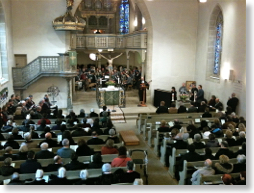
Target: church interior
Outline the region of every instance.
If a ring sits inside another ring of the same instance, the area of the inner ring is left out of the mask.
[[[84,113],[84,119],[92,119],[91,125],[96,122],[91,112],[98,115],[101,128],[108,128],[108,122],[112,122],[115,134],[121,140],[116,143],[119,154],[121,145],[127,148],[127,157],[132,158],[135,166],[130,171],[134,170],[141,174],[134,182],[113,180],[110,184],[137,185],[197,185],[223,184],[246,185],[246,155],[246,48],[246,0],[40,0],[0,0],[0,55],[1,133],[6,139],[1,139],[0,160],[0,184],[11,184],[14,175],[1,175],[7,152],[6,144],[16,125],[23,138],[17,141],[21,149],[26,133],[32,134],[31,129],[25,130],[21,127],[30,112],[24,114],[22,101],[34,101],[32,108],[38,107],[31,115],[34,122],[46,118],[42,112],[42,117],[32,117],[37,113],[37,109],[43,109],[43,103],[53,103],[50,113],[45,113],[51,121],[48,125],[56,136],[52,137],[59,142],[60,146],[50,148],[54,155],[48,162],[38,159],[45,176],[58,175],[62,172],[70,185],[78,183],[81,177],[82,183],[89,184],[94,179],[93,185],[106,185],[100,182],[104,169],[88,169],[83,157],[78,159],[86,165],[83,169],[70,171],[64,167],[47,174],[46,165],[54,162],[59,148],[64,148],[64,138],[58,139],[60,127],[54,132],[52,128],[56,125],[58,119],[57,114],[61,108],[65,120],[67,115]],[[41,181],[35,177],[39,172],[21,173],[21,165],[26,159],[20,161],[18,157],[11,160],[16,164],[14,168],[22,183],[27,185],[26,179],[31,179],[35,182]],[[196,148],[196,152],[201,158],[182,161],[189,152],[196,142],[201,140],[204,145],[201,149]],[[227,160],[227,164],[236,167],[229,172],[219,171],[216,164],[220,164],[223,155]],[[202,121],[206,123],[207,132],[216,137],[217,146],[208,146],[210,135],[205,137]],[[121,154],[110,157],[103,154],[104,163],[111,163],[112,175],[116,169],[112,164]],[[8,112],[10,104],[14,102],[17,95],[20,101],[12,114]],[[195,178],[194,172],[200,171],[203,166],[216,172],[200,174]],[[40,130],[37,134],[43,134],[42,138],[33,140],[38,142],[35,153],[41,150],[39,145],[46,135]],[[83,140],[87,141],[94,135],[92,126]],[[179,140],[189,145],[178,149],[174,144]],[[79,124],[85,124],[83,118],[78,117],[80,123],[72,125],[72,134]],[[74,136],[75,146],[71,145],[75,152],[81,136]],[[207,146],[213,155],[213,159],[204,156]],[[165,100],[166,112],[159,114],[158,110],[164,105],[160,102]],[[228,149],[233,154],[218,154],[221,149]],[[233,98],[237,98],[236,104],[231,108],[228,102]],[[126,173],[130,173],[126,164],[118,167]],[[82,179],[80,171],[88,170],[88,177]],[[15,123],[8,132],[4,130],[10,121]],[[171,129],[163,133],[157,129],[165,126]],[[131,150],[141,150],[142,155],[134,154],[130,155]],[[177,110],[183,105],[187,110],[180,114]],[[11,148],[14,155],[20,153],[20,149]],[[64,160],[64,165],[70,162],[73,156]],[[206,111],[210,112],[211,117],[202,116]],[[35,123],[35,132],[41,124]],[[94,151],[102,147],[93,145]],[[199,111],[204,100],[205,108]],[[217,135],[217,129],[221,130],[221,136]],[[104,132],[101,137],[109,137]],[[175,127],[178,123],[182,125],[179,128]],[[202,90],[202,98],[198,98]],[[240,162],[240,158],[244,159],[244,163]],[[5,108],[8,113],[5,118]],[[235,144],[229,144],[233,139]],[[238,169],[239,165],[245,169]],[[112,87],[109,81],[113,80]],[[161,126],[164,121],[167,125]],[[191,137],[194,131],[199,130]],[[184,139],[185,133],[189,136]],[[209,103],[214,99],[214,104]],[[141,157],[146,152],[145,158]],[[189,111],[193,107],[195,111]]]

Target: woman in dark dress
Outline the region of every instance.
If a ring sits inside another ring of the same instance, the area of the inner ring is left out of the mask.
[[[79,156],[89,156],[94,154],[94,151],[89,147],[84,139],[79,139],[78,142],[78,148],[76,150],[76,154]]]

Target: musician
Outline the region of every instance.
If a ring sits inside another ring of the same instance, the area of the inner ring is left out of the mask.
[[[146,88],[144,92],[142,86],[145,85],[148,90],[149,88],[149,83],[147,83],[144,79],[144,77],[141,77],[140,81],[138,82],[139,88],[139,100],[141,105],[143,101],[144,98],[144,102],[146,102]],[[144,94],[145,96],[143,96]]]
[[[127,85],[132,85],[132,77],[127,74],[126,73],[127,78],[127,82],[126,80],[124,84],[126,88],[127,87],[129,86]]]
[[[175,87],[172,87],[171,90],[171,94],[175,93],[174,94],[174,101],[178,100],[177,99],[177,93]]]
[[[196,84],[192,84],[191,95],[190,100],[193,101],[194,101],[194,100],[195,92],[197,96],[198,90],[196,87]]]

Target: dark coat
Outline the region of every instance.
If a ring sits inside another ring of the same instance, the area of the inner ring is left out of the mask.
[[[205,112],[202,116],[202,118],[208,118],[212,117],[212,114],[208,112]]]
[[[187,110],[188,113],[197,112],[197,108],[193,106],[192,105],[189,109],[188,107],[188,112]]]
[[[83,146],[79,146],[76,150],[76,155],[79,156],[89,156],[94,154],[94,152],[90,147],[86,145],[81,145]]]
[[[35,180],[32,182],[27,185],[48,185],[47,181],[46,183],[44,179],[40,180]]]
[[[89,139],[87,142],[88,145],[95,145],[100,144],[104,144],[104,141],[102,139],[98,138],[91,138],[93,139]]]
[[[2,166],[0,169],[0,175],[4,176],[8,176],[13,174],[15,172],[15,168],[14,168],[11,166]]]
[[[236,145],[242,145],[243,142],[246,142],[246,138],[240,138],[236,141]]]
[[[126,172],[123,176],[123,182],[126,183],[133,183],[137,177],[139,179],[140,178],[140,174],[138,172],[134,171],[130,172]]]
[[[178,109],[178,113],[186,113],[187,111],[185,106],[180,106]]]
[[[49,185],[72,185],[71,181],[66,178],[57,178],[59,177],[55,178],[50,181],[49,180]]]
[[[202,158],[202,156],[195,152],[191,152],[187,153],[181,156],[179,163],[179,171],[182,171],[183,169],[183,163],[185,159],[187,162],[202,161],[203,161]]]
[[[159,127],[157,131],[162,132],[170,132],[172,130],[168,127]]]
[[[104,163],[103,162],[97,163],[91,162],[88,166],[89,170],[90,169],[102,168],[102,167]]]
[[[84,129],[80,128],[76,129],[75,131],[73,131],[71,135],[72,135],[72,137],[84,136],[88,136],[89,135]]]
[[[110,136],[105,140],[105,144],[106,143],[108,139],[112,139],[116,145],[117,142],[118,143],[120,143],[120,139],[116,136]]]
[[[206,147],[219,147],[219,143],[216,139],[214,140],[208,140],[206,143]]]
[[[157,114],[166,113],[168,113],[168,107],[164,106],[159,106],[156,111]]]
[[[46,169],[47,172],[55,171],[59,171],[58,170],[61,166],[62,168],[62,164],[56,164],[52,163],[54,164],[49,164]]]
[[[228,100],[227,105],[231,107],[233,112],[237,111],[236,110],[236,107],[238,104],[239,99],[235,97],[232,97],[232,98]]]
[[[237,173],[242,171],[246,171],[246,163],[241,164],[243,163],[236,163],[238,164],[234,164],[234,168],[232,172],[233,173]]]
[[[19,152],[18,155],[18,160],[27,160],[27,153],[29,152]]]
[[[76,160],[72,160],[72,161],[64,166],[66,169],[67,170],[80,170],[85,169],[85,164],[83,164],[83,163]]]
[[[50,148],[54,147],[58,147],[59,146],[57,141],[52,139],[46,139],[42,141],[41,141],[39,145],[39,148],[41,144],[45,142],[48,143],[48,147]]]
[[[54,153],[47,150],[42,150],[40,151],[35,154],[35,158],[38,159],[49,159],[54,157],[56,155]]]
[[[234,154],[233,151],[232,151],[228,149],[222,148],[220,148],[216,154],[215,157],[216,160],[219,160],[219,156],[225,154],[223,155],[227,155],[229,158],[229,159],[234,158]]]
[[[8,157],[12,158],[12,161],[17,160],[18,160],[18,155],[14,154],[8,154],[7,153],[3,154],[0,158],[0,161],[3,161]]]
[[[204,144],[201,142],[195,142],[193,143],[195,147],[195,149],[201,149],[205,148],[205,144]]]
[[[229,146],[236,146],[237,144],[234,138],[229,139],[227,138],[224,140],[227,141]]]
[[[42,167],[40,163],[33,159],[29,160],[25,160],[27,161],[25,162],[20,165],[20,173],[35,173],[37,169],[42,169]]]
[[[8,185],[24,185],[25,184],[24,181],[22,181],[18,179],[13,179],[15,180],[11,180],[9,184],[8,182]]]
[[[4,148],[5,148],[9,146],[13,148],[14,149],[19,149],[20,148],[19,143],[13,140],[11,141],[7,141],[4,146]]]
[[[112,173],[110,174],[103,174],[99,177],[99,181],[98,184],[103,185],[110,185],[115,183],[115,179],[113,174]]]
[[[12,136],[15,138],[13,139],[25,139],[20,135],[16,134]]]

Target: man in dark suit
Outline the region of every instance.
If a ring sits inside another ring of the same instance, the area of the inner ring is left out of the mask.
[[[87,145],[91,145],[104,144],[105,143],[102,139],[98,138],[98,136],[96,132],[94,130],[92,133],[92,139],[90,139],[87,141]]]
[[[236,112],[236,108],[238,104],[239,100],[240,99],[236,98],[235,93],[232,93],[231,98],[229,98],[228,102],[227,100],[227,105],[231,107],[233,112]]]
[[[220,155],[225,155],[229,157],[229,159],[234,158],[234,154],[233,151],[229,150],[228,148],[229,146],[227,141],[222,141],[221,143],[221,147],[218,151],[215,156],[215,159],[218,160]]]
[[[42,141],[41,142],[39,145],[40,147],[42,143],[47,143],[49,148],[56,147],[58,147],[58,142],[57,141],[52,139],[52,134],[49,132],[48,131],[45,135],[45,137],[46,139]]]
[[[163,101],[161,101],[160,104],[161,105],[157,108],[156,112],[157,114],[164,113],[168,113],[168,107],[165,106],[165,102]]]
[[[182,102],[179,103],[178,113],[186,113],[187,109],[186,111],[186,108]]]
[[[200,103],[200,102],[204,100],[204,92],[202,88],[202,85],[199,85],[198,88],[198,90],[196,98],[196,101],[199,105]]]
[[[35,160],[35,152],[33,151],[29,151],[27,155],[28,160],[27,158],[26,162],[22,163],[20,166],[20,173],[35,173],[37,169],[42,169],[42,167],[40,163]]]
[[[49,164],[46,169],[47,172],[56,171],[58,171],[59,168],[62,167],[62,158],[58,155],[57,154],[54,158],[54,163],[53,164]]]
[[[194,105],[196,104],[193,102],[191,102],[191,106],[189,107],[187,112],[190,113],[197,112],[197,109]]]
[[[38,159],[49,159],[54,157],[55,155],[54,153],[48,150],[48,144],[45,142],[40,145],[41,151],[40,151],[35,154],[35,158]]]
[[[219,98],[216,98],[215,102],[216,101],[215,107],[214,105],[213,109],[219,109],[220,106],[223,110],[223,104],[221,103]]]

